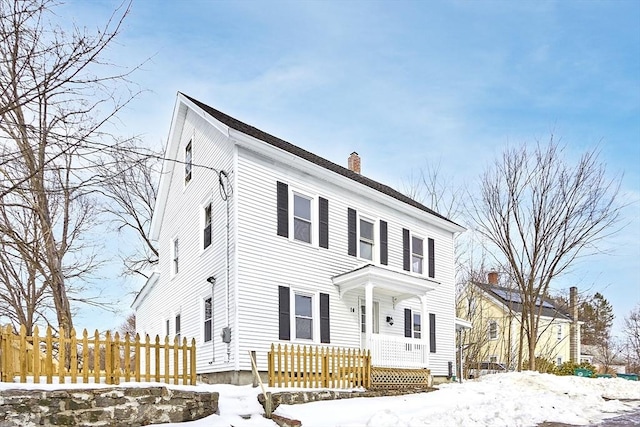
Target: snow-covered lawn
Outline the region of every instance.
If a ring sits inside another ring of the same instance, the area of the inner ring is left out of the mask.
[[[534,426],[545,421],[550,421],[582,425],[594,424],[602,420],[640,407],[640,382],[614,378],[593,379],[578,377],[562,377],[534,372],[492,374],[463,384],[453,383],[439,386],[440,390],[434,392],[391,397],[363,398],[318,402],[299,405],[280,405],[274,413],[290,418],[300,420],[303,427],[362,426],[388,427],[439,426]],[[256,399],[261,389],[247,386],[213,385],[199,385],[196,389],[216,391],[220,393],[219,405],[220,413],[195,422],[160,425],[178,427],[243,427],[276,426],[273,422],[262,417],[262,408]],[[14,387],[45,388],[62,388],[54,385],[44,386],[0,383],[0,390]],[[194,389],[187,386],[175,388]],[[283,391],[271,388],[272,392]]]

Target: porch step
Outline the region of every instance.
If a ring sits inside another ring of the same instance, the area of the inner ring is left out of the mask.
[[[412,369],[394,368],[372,367],[370,376],[371,380],[370,389],[385,389],[430,388],[432,385],[432,378],[429,369]]]

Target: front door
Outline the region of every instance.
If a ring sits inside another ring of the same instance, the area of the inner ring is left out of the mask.
[[[361,340],[361,348],[367,348],[366,341],[366,307],[364,299],[360,299],[359,303],[360,309],[360,318]],[[372,333],[377,334],[379,333],[379,301],[373,301],[372,326]]]

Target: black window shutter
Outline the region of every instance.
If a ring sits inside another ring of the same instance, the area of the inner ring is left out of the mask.
[[[410,253],[410,249],[409,245],[410,243],[410,239],[409,230],[407,229],[403,229],[403,269],[406,271],[410,271],[411,264]]]
[[[430,352],[432,353],[436,353],[436,317],[434,313],[429,313],[429,322],[430,344]]]
[[[288,237],[288,185],[284,183],[278,181],[277,184],[277,235],[285,237]]]
[[[348,255],[355,256],[357,255],[357,245],[356,224],[356,212],[354,209],[348,208]]]
[[[330,343],[330,333],[329,300],[329,295],[324,293],[320,293],[320,333],[321,343]]]
[[[290,294],[289,287],[283,286],[279,286],[279,340],[290,340]]]
[[[380,223],[380,263],[383,265],[388,265],[388,239],[387,226],[387,222],[381,220]]]
[[[328,249],[329,245],[328,238],[329,234],[328,227],[328,200],[321,197],[319,197],[319,246]]]
[[[404,336],[409,338],[412,337],[412,314],[411,309],[405,308],[404,311]]]
[[[434,243],[434,239],[430,238],[428,240],[428,275],[431,279],[435,277],[435,256]]]

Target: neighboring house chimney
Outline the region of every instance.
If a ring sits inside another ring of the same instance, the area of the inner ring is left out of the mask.
[[[570,328],[570,362],[579,363],[580,349],[580,327],[578,317],[577,286],[576,288],[575,286],[570,288],[569,304],[570,314],[572,321]]]
[[[357,152],[352,152],[348,159],[348,169],[359,174],[361,173],[361,160]]]
[[[493,285],[498,285],[498,272],[492,271],[488,273],[488,284]]]

